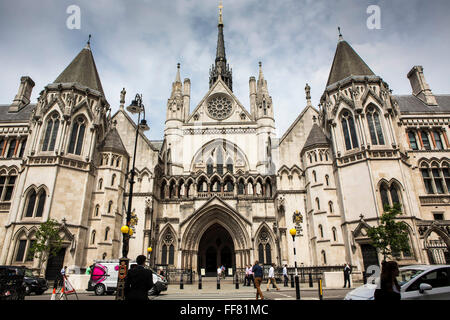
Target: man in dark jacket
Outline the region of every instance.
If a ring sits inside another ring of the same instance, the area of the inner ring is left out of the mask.
[[[153,278],[152,271],[144,267],[146,258],[144,255],[139,255],[136,259],[137,266],[129,270],[127,275],[125,279],[125,288],[124,292],[125,296],[125,300],[148,300],[148,292],[153,286]]]
[[[261,266],[259,265],[259,261],[255,261],[253,268],[252,266],[252,271],[254,275],[254,283],[256,287],[257,290],[256,295],[256,299],[257,301],[259,296],[262,299],[264,299],[260,286],[262,281],[263,275],[263,270]]]
[[[352,270],[351,266],[347,263],[346,263],[343,271],[344,273],[344,287],[342,288],[346,288],[347,282],[348,284],[348,288],[352,287],[351,286],[350,279],[350,275],[352,271]]]

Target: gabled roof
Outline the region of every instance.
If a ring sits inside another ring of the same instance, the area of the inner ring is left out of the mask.
[[[103,89],[101,83],[97,70],[93,56],[89,45],[86,45],[81,51],[66,68],[57,78],[53,83],[77,83],[100,92],[104,95]]]
[[[128,156],[128,153],[116,128],[112,128],[107,134],[101,145],[101,150],[104,151],[110,151],[119,153]]]
[[[337,47],[327,83],[327,87],[339,81],[352,76],[376,76],[373,72],[363,60],[345,40],[340,40],[337,45]]]
[[[440,113],[450,113],[450,95],[434,95],[439,106],[429,106],[417,97],[413,95],[396,95],[393,96],[398,103],[399,109],[402,114],[413,114],[417,113],[421,114],[425,113],[429,114]]]
[[[28,123],[28,122],[31,118],[32,113],[34,109],[36,106],[36,104],[28,104],[17,112],[8,112],[10,107],[10,105],[0,105],[0,123],[10,123],[21,122]]]
[[[318,145],[325,145],[330,143],[320,127],[315,123],[314,123],[312,128],[304,145],[302,151],[310,147],[312,147]]]
[[[279,140],[279,144],[281,144],[283,141],[295,127],[297,124],[303,117],[307,110],[311,108],[312,109],[317,113],[315,114],[319,114],[318,110],[311,105],[309,106],[310,105],[306,106],[300,114],[294,121]]]

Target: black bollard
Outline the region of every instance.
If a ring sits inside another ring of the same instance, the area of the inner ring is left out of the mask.
[[[323,300],[323,292],[322,283],[322,279],[319,278],[318,281],[318,286],[319,300]]]
[[[291,288],[294,288],[294,275],[291,274]]]
[[[220,276],[218,276],[217,279],[217,289],[220,289]]]
[[[312,274],[310,271],[309,276],[309,287],[312,288],[313,287],[313,283]]]
[[[199,275],[198,289],[202,289],[202,275]]]
[[[180,281],[180,289],[184,289],[183,278],[183,274],[181,274]]]
[[[296,295],[296,299],[299,300],[300,300],[300,290],[299,277],[297,274],[295,277],[295,281]]]
[[[236,280],[235,287],[237,289],[239,289],[239,281],[237,271],[236,274],[236,278],[235,276]]]

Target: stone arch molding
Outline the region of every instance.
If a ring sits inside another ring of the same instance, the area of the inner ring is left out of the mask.
[[[226,229],[232,237],[235,251],[247,249],[251,247],[246,225],[251,225],[250,222],[219,199],[215,197],[207,203],[184,222],[181,225],[187,224],[181,243],[182,245],[182,250],[186,250],[197,251],[202,237],[209,227],[217,223]]]
[[[249,162],[247,157],[243,150],[234,143],[229,141],[225,139],[217,139],[210,141],[201,147],[195,154],[191,162],[191,172],[196,172],[200,169],[206,167],[207,160],[209,159],[213,160],[214,164],[216,161],[216,155],[218,148],[221,148],[223,153],[222,157],[223,159],[223,165],[225,165],[230,158],[236,170],[236,171],[240,169],[246,172],[249,170]]]

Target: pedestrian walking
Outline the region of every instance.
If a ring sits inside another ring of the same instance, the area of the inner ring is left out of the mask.
[[[244,286],[250,286],[249,274],[250,270],[250,266],[246,265],[245,273]]]
[[[283,268],[283,272],[284,286],[287,287],[288,285],[289,278],[288,277],[287,268],[287,264],[285,264]]]
[[[250,287],[250,283],[253,283],[254,288],[256,288],[255,282],[254,279],[254,275],[252,270],[252,266],[250,264],[249,266],[249,280],[248,284]]]
[[[148,300],[148,291],[154,286],[153,279],[153,275],[151,270],[145,268],[145,264],[146,258],[144,255],[139,255],[136,259],[137,264],[134,268],[130,268],[127,275],[125,279],[125,288],[124,290],[125,300]]]
[[[344,284],[343,288],[346,288],[347,282],[348,284],[348,288],[352,287],[351,286],[350,277],[350,275],[352,271],[352,267],[347,263],[346,263],[343,270],[344,274]]]
[[[218,267],[217,272],[217,276],[220,280],[222,272],[222,268],[220,267]]]
[[[389,262],[384,261],[382,264],[382,268],[379,285],[380,287],[375,290],[375,294],[374,296],[375,300],[386,301],[395,301],[401,299],[400,288],[396,278],[399,274],[398,264],[394,261],[387,261]]]
[[[226,278],[226,274],[224,265],[222,265],[221,268],[221,273],[224,280]]]
[[[256,299],[257,301],[259,296],[263,301],[264,297],[260,288],[261,283],[262,281],[263,273],[263,269],[259,265],[259,261],[255,261],[255,262],[252,268],[252,271],[254,275],[254,281],[257,292],[256,293]]]
[[[65,279],[67,272],[67,266],[65,266],[61,269],[60,274],[60,275],[59,279],[61,287],[64,286]]]
[[[267,287],[267,291],[271,290],[269,288],[271,282],[275,287],[278,292],[280,290],[276,283],[275,274],[275,269],[274,271],[275,263],[272,263],[271,267],[269,269],[268,278]]]

